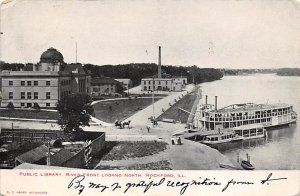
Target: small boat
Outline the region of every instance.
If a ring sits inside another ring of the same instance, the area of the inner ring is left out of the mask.
[[[241,161],[241,166],[246,170],[254,170],[255,169],[253,165],[248,161],[244,160]]]

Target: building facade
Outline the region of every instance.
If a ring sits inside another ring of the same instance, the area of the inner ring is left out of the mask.
[[[174,78],[143,78],[141,82],[141,87],[143,91],[153,91],[151,90],[158,91],[177,91],[175,92],[181,91],[185,89],[185,84],[180,81],[175,81]]]
[[[90,93],[90,87],[91,77],[83,70],[82,66],[78,64],[72,65],[66,65],[63,61],[63,55],[54,48],[50,48],[42,54],[38,64],[33,65],[32,71],[9,71],[5,70],[1,72],[2,80],[2,98],[1,107],[6,107],[10,101],[13,103],[15,107],[24,107],[31,108],[36,102],[41,107],[55,107],[58,101],[62,98],[72,93]]]
[[[174,83],[180,83],[184,85],[188,84],[187,83],[187,77],[174,77],[172,78]]]
[[[93,97],[96,97],[106,95],[106,96],[111,95],[115,95],[117,91],[117,85],[120,84],[119,82],[112,78],[106,77],[102,77],[100,78],[92,78],[91,85],[92,92],[91,92]]]

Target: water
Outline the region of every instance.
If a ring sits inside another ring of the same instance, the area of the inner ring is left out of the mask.
[[[238,103],[277,103],[279,102],[292,104],[298,115],[298,122],[299,124],[300,112],[300,77],[277,76],[274,74],[254,74],[256,75],[238,76],[225,76],[222,80],[201,84],[203,99],[199,102],[203,103],[205,100],[205,95],[208,95],[208,103],[214,103],[214,96],[218,95],[218,108],[221,108],[231,104]],[[246,159],[246,152],[250,155],[252,164],[254,165],[256,169],[300,169],[300,125],[272,128],[268,133],[269,139],[258,139],[225,144],[218,145],[216,148],[223,154],[233,161],[236,161],[238,151],[241,158]]]

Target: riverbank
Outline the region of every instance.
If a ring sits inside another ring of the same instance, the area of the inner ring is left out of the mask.
[[[169,144],[164,151],[152,155],[141,157],[131,158],[119,160],[102,160],[93,168],[96,169],[145,169],[160,170],[166,168],[174,170],[216,170],[223,169],[218,165],[222,164],[227,165],[234,167],[230,160],[216,150],[209,147],[203,144],[183,139],[182,140],[182,145],[172,145],[171,142],[164,139],[160,140],[168,143]],[[142,166],[147,166],[146,168]]]

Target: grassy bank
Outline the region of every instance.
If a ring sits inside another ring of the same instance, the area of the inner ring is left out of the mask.
[[[98,157],[94,157],[90,167],[94,168],[99,161],[113,161],[124,160],[132,158],[136,158],[148,156],[156,154],[163,151],[167,149],[168,144],[164,142],[150,141],[123,142],[107,141],[104,149],[100,152]],[[137,164],[129,166],[119,166],[101,165],[94,169],[105,170],[144,170],[148,169],[153,170],[170,170],[171,168],[169,161],[165,160],[160,161],[151,162],[144,164]]]
[[[180,108],[190,112],[193,106],[194,102],[196,98],[196,94],[195,93],[191,93],[187,95],[173,105],[161,115],[158,118],[158,120],[162,120],[163,118],[170,119],[174,119],[183,123],[187,123],[186,122],[190,114],[179,109]]]
[[[141,110],[152,104],[152,100],[149,96],[149,98],[141,98],[143,99],[136,98],[128,99],[100,102],[94,105],[93,105],[95,113],[95,117],[105,122],[112,123],[116,120],[122,120],[127,118],[131,116],[140,110]],[[162,98],[155,98],[155,102],[156,101]]]
[[[164,160],[163,161],[153,162],[152,162],[145,164],[139,164],[131,166],[114,167],[108,166],[103,166],[101,165],[94,169],[101,170],[172,170],[171,166],[169,162],[170,161]]]
[[[103,150],[98,158],[101,158],[101,160],[122,160],[130,158],[142,157],[152,155],[160,152],[165,150],[166,149],[168,144],[164,142],[150,141],[146,141],[126,142],[109,141],[105,143],[107,144]]]
[[[11,111],[7,110],[9,109],[1,108],[0,111],[0,117],[14,118],[18,118],[35,119],[41,119],[54,120],[58,120],[59,116],[59,114],[58,112],[50,111],[44,111],[42,110],[38,112],[34,111],[36,110],[24,109],[15,109]]]

